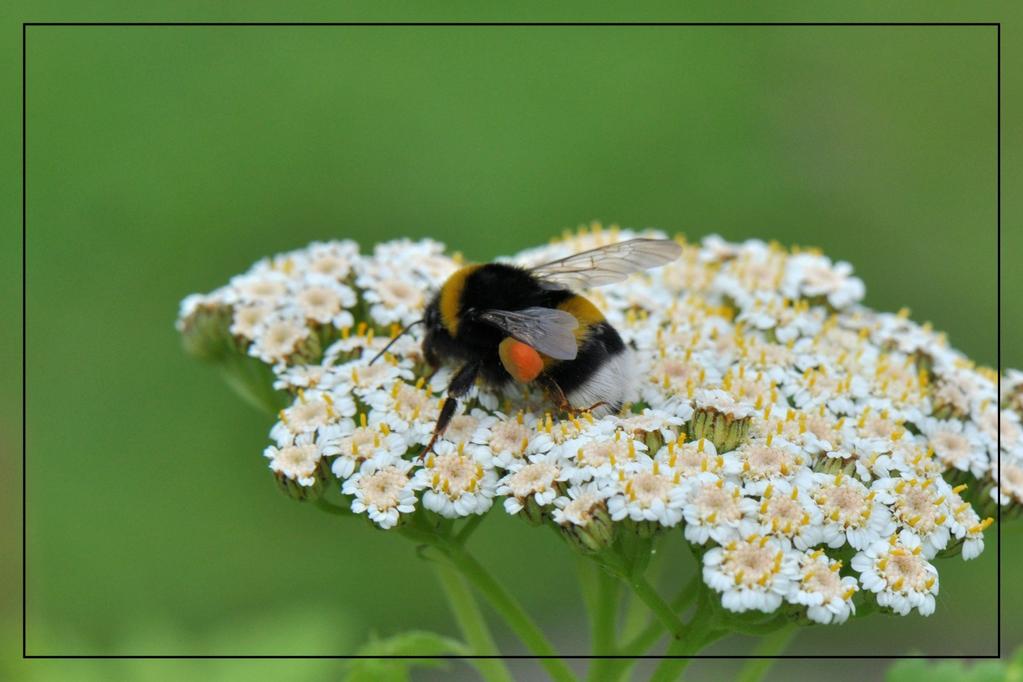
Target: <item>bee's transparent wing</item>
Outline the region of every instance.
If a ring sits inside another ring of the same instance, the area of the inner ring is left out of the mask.
[[[578,322],[574,316],[563,310],[540,307],[532,307],[516,311],[486,310],[479,315],[480,319],[499,328],[514,338],[530,346],[540,353],[559,360],[571,360],[576,357],[578,350],[574,331],[578,326]]]
[[[663,265],[678,258],[682,251],[681,246],[673,240],[665,239],[637,238],[616,243],[579,253],[531,268],[530,272],[540,280],[542,285],[549,289],[582,289],[620,282],[633,273]]]

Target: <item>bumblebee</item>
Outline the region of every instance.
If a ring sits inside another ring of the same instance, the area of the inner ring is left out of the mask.
[[[501,263],[466,265],[448,278],[426,308],[423,319],[413,323],[427,326],[421,348],[426,362],[435,369],[445,364],[458,366],[448,386],[432,438],[423,451],[424,456],[444,432],[456,410],[459,398],[466,394],[478,380],[490,388],[501,389],[512,383],[539,385],[550,395],[559,410],[572,412],[586,410],[618,411],[635,382],[630,352],[619,335],[594,304],[574,290],[620,282],[632,273],[666,264],[681,255],[681,246],[669,239],[633,239],[601,247],[530,268]]]

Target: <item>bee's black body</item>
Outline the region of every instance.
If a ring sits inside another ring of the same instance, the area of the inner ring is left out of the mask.
[[[449,363],[459,365],[450,382],[433,434],[422,453],[429,452],[454,415],[458,401],[479,380],[496,389],[512,382],[536,383],[552,395],[559,410],[619,410],[632,393],[635,377],[630,352],[617,332],[590,301],[572,290],[620,282],[631,273],[663,265],[681,255],[681,246],[671,240],[638,238],[605,245],[527,269],[503,263],[464,266],[451,275],[428,305],[423,319],[412,324],[426,323],[422,351],[427,362],[434,367]]]
[[[423,350],[427,361],[434,366],[453,361],[475,366],[479,377],[491,387],[501,387],[513,380],[499,356],[498,347],[507,332],[478,319],[478,313],[490,309],[515,311],[533,307],[565,309],[573,313],[583,310],[584,314],[579,315],[578,350],[574,360],[545,361],[544,371],[538,381],[547,388],[559,389],[566,397],[580,388],[611,358],[625,352],[625,346],[617,331],[583,298],[568,290],[546,288],[527,270],[506,264],[492,263],[463,269],[451,277],[427,307],[424,319],[427,327]],[[617,409],[620,405],[611,403],[610,407]]]

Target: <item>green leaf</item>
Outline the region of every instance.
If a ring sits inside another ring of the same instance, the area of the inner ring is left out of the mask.
[[[923,659],[903,660],[892,665],[888,670],[885,682],[1002,682],[1008,680],[1023,681],[1023,649],[1019,649],[1011,661],[1002,660],[978,662],[971,665],[955,660],[932,662]]]
[[[358,650],[360,655],[373,656],[424,656],[467,655],[471,652],[463,642],[427,631],[409,631],[384,639],[373,639]],[[419,659],[362,659],[351,662],[344,682],[409,682],[411,669],[417,667],[442,667],[446,662],[427,658]]]

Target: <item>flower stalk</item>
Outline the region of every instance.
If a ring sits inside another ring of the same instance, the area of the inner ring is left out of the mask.
[[[492,656],[500,653],[473,595],[458,572],[445,563],[438,563],[433,567],[464,638],[474,654]],[[512,682],[512,678],[504,663],[497,659],[474,659],[473,664],[486,682]]]

